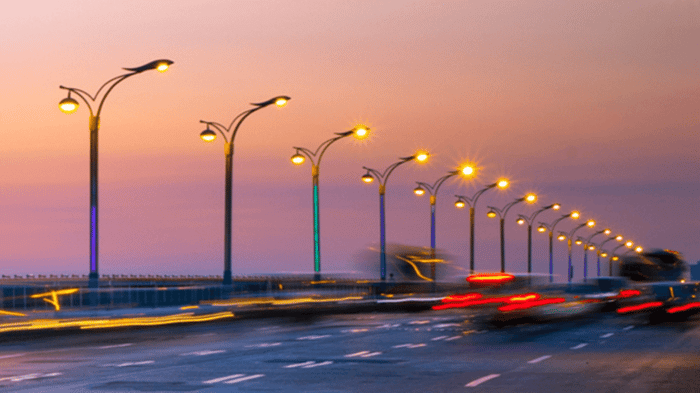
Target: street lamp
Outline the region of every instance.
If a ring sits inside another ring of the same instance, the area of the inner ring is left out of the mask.
[[[528,244],[528,273],[532,272],[532,233],[532,224],[537,216],[542,212],[549,209],[556,210],[560,209],[561,205],[557,203],[543,207],[535,212],[529,217],[521,214],[518,215],[518,219],[515,221],[520,225],[524,225],[522,224],[527,223],[528,239],[527,246]]]
[[[200,123],[206,124],[207,128],[199,134],[201,139],[206,142],[210,142],[215,140],[217,136],[215,130],[220,134],[224,140],[226,161],[225,166],[226,170],[225,175],[225,235],[223,285],[232,286],[231,258],[232,206],[232,186],[233,164],[234,139],[242,122],[250,115],[256,111],[263,108],[274,104],[279,107],[284,107],[291,97],[283,96],[279,96],[260,103],[251,103],[252,108],[242,112],[235,117],[228,127],[216,122],[200,120]]]
[[[514,201],[507,204],[501,210],[495,207],[489,206],[487,207],[490,209],[487,215],[490,218],[495,218],[497,215],[500,219],[500,238],[501,260],[501,272],[504,273],[505,271],[505,251],[504,228],[504,222],[507,212],[515,205],[521,202],[526,202],[531,204],[537,202],[537,197],[534,193],[530,193]]]
[[[577,219],[580,217],[580,213],[577,211],[573,211],[570,213],[562,216],[550,224],[546,224],[541,222],[537,229],[540,233],[548,232],[549,242],[549,266],[550,282],[553,282],[553,235],[556,225],[560,222],[567,218]]]
[[[600,266],[600,260],[601,256],[605,258],[606,256],[607,258],[607,253],[603,250],[603,246],[607,243],[613,240],[620,242],[624,239],[622,235],[616,235],[618,236],[614,236],[610,237],[597,245],[597,274],[599,277],[601,273]],[[612,276],[612,272],[610,271],[609,275]]]
[[[623,247],[632,248],[634,244],[633,242],[629,240],[624,243],[617,246],[617,247],[613,248],[611,252],[610,251],[609,268],[610,276],[612,276],[612,262],[617,260],[618,262],[619,258],[615,253],[619,248]]]
[[[303,164],[307,157],[311,161],[312,167],[312,196],[313,208],[314,264],[315,280],[319,281],[321,266],[320,240],[319,195],[319,168],[323,155],[330,145],[341,139],[352,135],[359,140],[364,139],[368,136],[370,131],[368,127],[362,125],[358,125],[351,130],[339,133],[334,137],[325,141],[314,151],[301,147],[293,147],[297,151],[291,158],[292,163],[299,165]]]
[[[389,166],[382,172],[362,166],[367,172],[362,177],[362,181],[366,183],[370,183],[374,181],[374,177],[378,180],[379,184],[380,218],[380,279],[385,282],[386,276],[386,259],[385,224],[385,203],[384,199],[386,183],[391,173],[399,166],[410,161],[414,161],[421,163],[426,162],[430,154],[422,150],[411,156],[399,158],[399,161]]]
[[[59,109],[63,112],[68,114],[76,112],[79,106],[78,101],[71,97],[72,93],[81,98],[88,108],[90,115],[89,120],[90,142],[90,257],[90,269],[88,287],[95,288],[99,286],[98,263],[98,163],[98,134],[100,123],[100,115],[106,98],[116,85],[131,76],[150,70],[156,70],[160,72],[165,72],[173,62],[166,59],[160,59],[135,68],[124,68],[128,73],[113,78],[104,83],[93,96],[83,90],[64,86],[58,86],[68,91],[68,96],[59,102]],[[98,104],[98,98],[102,89],[106,89]],[[96,112],[90,104],[97,105]]]
[[[436,224],[435,217],[437,192],[443,183],[448,179],[456,175],[460,175],[466,178],[474,175],[475,169],[474,165],[464,165],[458,170],[450,171],[445,175],[436,180],[434,184],[432,185],[422,182],[415,182],[419,185],[414,190],[415,195],[422,196],[427,191],[430,195],[431,223],[431,235],[430,239],[431,255],[431,259],[435,259],[436,235]],[[431,263],[431,278],[435,280],[435,264]]]
[[[577,230],[586,226],[590,228],[594,227],[596,223],[591,219],[579,225],[572,230],[568,234],[564,232],[560,232],[558,239],[561,240],[567,239],[568,253],[568,282],[570,283],[573,277],[572,256],[572,240],[574,235]]]
[[[599,231],[594,232],[592,235],[587,238],[578,238],[582,240],[584,248],[583,253],[584,251],[584,269],[583,273],[584,279],[584,283],[587,279],[587,267],[588,263],[587,258],[587,251],[596,249],[590,247],[595,247],[591,242],[592,238],[600,234],[610,235],[611,230],[607,228],[604,229]],[[598,262],[597,271],[599,277],[600,275],[600,267]]]
[[[474,253],[474,242],[475,208],[478,198],[486,191],[494,188],[505,189],[509,187],[509,181],[506,179],[501,179],[498,181],[488,185],[476,192],[471,198],[466,196],[458,195],[454,195],[458,198],[454,205],[458,208],[463,208],[467,204],[469,205],[470,227],[470,274],[473,274],[475,270]]]

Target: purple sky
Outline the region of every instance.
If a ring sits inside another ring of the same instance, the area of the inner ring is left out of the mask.
[[[361,121],[374,131],[367,141],[342,140],[327,150],[321,169],[321,240],[323,272],[354,271],[360,254],[379,240],[377,184],[361,184],[362,165],[381,169],[423,147],[434,155],[426,166],[406,164],[395,171],[387,185],[387,238],[390,243],[429,246],[429,199],[413,196],[415,181],[432,182],[468,159],[480,165],[476,180],[446,182],[437,198],[437,244],[461,266],[468,266],[468,211],[455,209],[453,194],[468,194],[504,175],[513,180],[511,190],[484,194],[477,209],[476,254],[477,270],[499,269],[498,221],[486,218],[487,205],[501,206],[531,190],[541,195],[539,205],[513,207],[506,220],[507,270],[525,271],[526,231],[514,222],[518,215],[558,201],[564,213],[573,209],[645,247],[677,249],[691,262],[700,260],[700,45],[700,1],[415,1],[119,1],[28,1],[4,6],[0,21],[1,142],[0,147],[0,271],[4,274],[88,273],[89,153],[88,112],[84,105],[73,115],[64,115],[56,106],[65,95],[59,84],[95,91],[101,84],[129,68],[163,57],[176,61],[167,73],[148,72],[125,81],[107,98],[100,129],[100,274],[222,274],[224,161],[222,141],[206,144],[199,139],[200,119],[228,123],[249,105],[282,94],[293,97],[287,107],[262,109],[245,121],[237,137],[234,156],[233,273],[311,272],[313,263],[310,165],[291,166],[292,145],[312,148]],[[547,271],[546,236],[534,233],[534,271]],[[555,243],[555,273],[565,274],[566,244]],[[575,249],[576,278],[581,278],[582,250]],[[560,213],[544,212],[538,218],[551,223]],[[574,223],[561,223],[557,229],[570,230]]]

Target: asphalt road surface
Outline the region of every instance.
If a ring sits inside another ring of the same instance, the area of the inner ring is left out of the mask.
[[[244,320],[184,326],[5,339],[0,344],[0,391],[43,392],[157,391],[250,392],[606,392],[700,392],[700,322],[649,325],[629,317],[608,316],[589,320],[515,326],[499,329],[475,323],[465,310],[416,313],[373,313],[322,317],[309,320],[273,319]]]

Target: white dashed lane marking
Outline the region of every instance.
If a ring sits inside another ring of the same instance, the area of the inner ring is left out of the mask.
[[[475,380],[465,385],[465,387],[475,387],[483,383],[500,376],[500,374],[491,374]]]
[[[417,348],[426,346],[426,344],[424,343],[415,344],[407,343],[408,344],[403,344],[394,346],[391,348]]]
[[[244,374],[234,374],[236,375],[232,375],[218,378],[205,381],[204,381],[201,383],[208,384],[212,384],[225,381],[226,380],[237,378],[244,376]]]
[[[450,341],[458,339],[459,339],[463,336],[451,336],[453,337],[446,338],[445,341]]]
[[[632,329],[636,326],[633,325],[629,325],[631,326],[628,326],[622,329],[623,331],[627,331]]]
[[[5,381],[18,382],[26,380],[30,380],[43,378],[47,378],[54,377],[62,375],[62,373],[58,372],[48,373],[47,374],[41,373],[35,373],[23,375],[0,378],[0,382]]]
[[[444,339],[448,337],[449,336],[443,335],[445,336],[439,336],[431,339],[431,341],[436,341]]]
[[[313,368],[317,367],[322,366],[333,364],[333,361],[323,361],[325,362],[318,363],[312,362],[315,364],[311,364],[304,366],[301,367],[303,368]]]
[[[538,363],[547,359],[551,357],[551,355],[546,355],[535,359],[533,359],[527,362],[529,364],[533,364]]]
[[[570,348],[570,349],[575,350],[581,349],[582,348],[588,345],[587,343],[582,343],[580,344],[579,344]]]
[[[606,333],[608,334],[604,334],[599,337],[601,338],[608,338],[614,335],[614,333]]]
[[[126,343],[122,344],[110,345],[98,347],[98,349],[106,349],[119,348],[128,347],[134,345],[131,343]]]
[[[297,338],[297,340],[316,340],[326,338],[331,336],[329,335],[309,335],[311,336],[306,336]]]
[[[181,354],[180,356],[204,356],[214,354],[223,353],[227,351],[223,350],[205,350],[203,351],[199,351]]]
[[[355,357],[364,355],[370,353],[370,351],[360,351],[362,352],[358,352],[350,354],[345,355],[345,357]]]
[[[361,355],[361,357],[365,358],[370,357],[376,356],[382,354],[382,352],[372,352],[370,353],[369,353]]]
[[[281,345],[281,342],[277,342],[275,343],[265,343],[249,345],[246,345],[245,348],[265,348],[277,346]]]
[[[313,364],[316,362],[312,361],[307,361],[307,362],[292,364],[284,366],[284,368],[294,368],[301,367]]]

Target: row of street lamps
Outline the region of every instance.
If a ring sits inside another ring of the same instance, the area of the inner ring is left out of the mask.
[[[59,86],[68,91],[68,96],[59,102],[59,109],[65,113],[74,113],[80,105],[70,94],[76,95],[85,103],[90,112],[89,124],[90,136],[90,261],[89,287],[98,287],[98,134],[100,123],[100,114],[106,98],[116,85],[131,76],[150,70],[165,72],[173,62],[166,59],[159,59],[135,68],[124,68],[128,72],[106,81],[93,96],[81,89]],[[218,122],[200,120],[207,128],[199,134],[201,139],[207,142],[214,141],[219,133],[224,141],[225,165],[225,228],[223,285],[232,286],[232,188],[234,139],[243,121],[254,112],[272,105],[283,107],[291,98],[287,96],[278,96],[259,103],[251,103],[253,107],[238,114],[231,122],[228,127]],[[324,153],[336,141],[351,136],[362,140],[370,134],[370,128],[360,125],[350,130],[338,133],[324,142],[315,151],[302,147],[293,147],[295,153],[291,158],[292,163],[300,165],[308,159],[312,165],[312,187],[314,270],[316,277],[320,277],[321,268],[319,202],[319,167]],[[362,177],[363,182],[370,183],[376,179],[379,183],[380,221],[380,280],[386,281],[386,234],[385,201],[386,184],[392,172],[399,166],[408,162],[425,163],[429,157],[429,152],[419,151],[412,155],[401,158],[381,172],[372,168],[362,167],[367,172]],[[443,183],[453,176],[472,177],[477,169],[472,165],[465,165],[458,169],[450,171],[432,184],[418,181],[414,193],[421,196],[427,192],[430,196],[431,258],[435,257],[436,240],[435,229],[435,213],[437,193]],[[509,185],[508,179],[500,179],[479,190],[471,196],[457,195],[456,207],[461,208],[469,205],[470,225],[470,271],[475,272],[474,249],[474,223],[476,203],[482,194],[491,189],[506,189]],[[504,224],[507,212],[515,205],[522,202],[534,203],[538,200],[536,194],[528,194],[499,208],[489,206],[488,217],[500,217],[501,272],[505,272],[505,251]],[[532,225],[539,214],[549,209],[558,210],[561,206],[556,203],[540,208],[530,216],[519,215],[517,222],[521,224],[528,223],[528,273],[532,273]],[[578,219],[579,213],[574,211],[561,217],[550,224],[541,223],[537,231],[549,233],[549,264],[550,282],[553,276],[552,243],[554,229],[559,222],[567,218]],[[560,232],[559,240],[568,239],[568,278],[570,282],[573,275],[571,258],[573,237],[576,231],[584,226],[593,227],[596,222],[589,220],[567,233]],[[611,230],[605,229],[577,242],[584,245],[584,281],[587,276],[587,250],[596,246],[591,243],[593,237],[602,233],[609,235]],[[621,242],[622,236],[610,237],[598,246],[598,275],[600,275],[600,257],[606,255],[601,250],[602,245],[614,239]],[[616,257],[614,253],[621,245],[613,249],[610,264],[610,274],[612,274],[612,262]],[[430,275],[435,278],[434,263]],[[632,242],[623,243],[631,249]],[[91,103],[98,106],[94,111]]]

